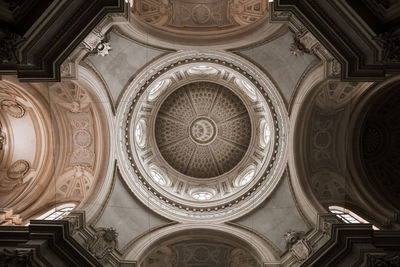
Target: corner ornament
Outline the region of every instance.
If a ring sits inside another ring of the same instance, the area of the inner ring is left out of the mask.
[[[112,252],[111,251],[117,247],[117,240],[118,234],[114,228],[100,228],[88,242],[88,246],[87,247],[90,252],[98,259],[103,259],[108,255]]]
[[[290,230],[284,234],[284,239],[285,237],[287,247],[292,256],[299,262],[302,262],[308,258],[312,253],[312,247],[309,242],[309,241],[306,240],[304,232],[297,232],[293,230]]]

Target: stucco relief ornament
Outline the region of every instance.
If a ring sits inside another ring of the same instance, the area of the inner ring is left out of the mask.
[[[101,259],[102,259],[109,254],[112,250],[116,248],[117,244],[117,240],[118,234],[114,228],[104,228],[98,230],[88,243],[88,249],[96,258]]]
[[[5,99],[0,102],[0,108],[4,110],[11,116],[16,118],[20,118],[24,116],[25,112],[25,110],[23,106],[17,102],[18,101],[7,99]]]
[[[6,144],[6,138],[5,133],[2,132],[2,125],[0,121],[0,150],[2,150],[4,145]]]
[[[300,42],[299,38],[295,37],[294,39],[294,43],[292,43],[289,49],[293,55],[297,56],[301,56],[305,54],[303,53],[309,53],[309,50]]]
[[[301,262],[308,258],[311,254],[312,252],[312,248],[309,242],[305,238],[305,233],[303,232],[297,232],[293,230],[289,230],[288,232],[284,234],[284,237],[286,241],[287,245],[287,247],[292,255],[296,258],[297,261]]]
[[[7,176],[10,178],[14,179],[18,179],[22,178],[26,175],[30,168],[29,163],[25,160],[18,160],[14,162],[7,171]]]
[[[29,163],[25,160],[17,160],[8,168],[7,172],[6,177],[0,180],[0,191],[3,192],[8,192],[18,186],[22,184],[23,184],[23,179],[28,173],[30,169],[30,167]]]
[[[104,42],[99,43],[96,48],[97,51],[97,55],[103,56],[103,57],[109,54],[109,52],[111,49],[110,43],[102,41]]]

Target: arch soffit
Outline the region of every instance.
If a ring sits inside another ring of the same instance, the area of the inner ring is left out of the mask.
[[[184,224],[177,224],[164,227],[156,230],[148,234],[143,236],[139,239],[129,248],[127,250],[123,256],[126,259],[139,260],[143,260],[146,255],[159,244],[159,240],[165,240],[179,235],[188,231],[195,232],[198,230],[202,230],[198,232],[214,231],[221,234],[234,239],[250,251],[263,263],[275,263],[280,261],[280,258],[275,251],[273,247],[270,247],[268,243],[260,237],[244,229],[226,224],[198,224],[186,223]]]
[[[20,83],[16,77],[4,76],[1,82],[5,88],[2,88],[3,97],[13,99],[21,106],[23,111],[22,118],[28,116],[34,132],[30,133],[26,133],[28,137],[30,134],[35,141],[35,145],[33,157],[27,164],[28,169],[26,174],[21,178],[22,190],[5,204],[8,208],[14,209],[14,213],[19,213],[23,212],[32,205],[43,192],[43,190],[29,190],[34,187],[44,189],[50,181],[53,170],[53,166],[48,162],[53,162],[52,143],[53,145],[52,128],[52,120],[50,114],[50,108],[48,100],[43,92],[47,89],[46,85],[40,84],[34,84]],[[12,133],[12,129],[9,129],[10,135],[9,137],[10,153],[13,153],[13,146],[19,141],[12,137],[17,133]],[[20,160],[25,161],[22,157]]]
[[[380,198],[380,201],[376,201],[376,195],[381,193],[376,191],[375,186],[370,183],[365,177],[369,177],[361,160],[359,150],[361,144],[358,137],[361,135],[361,131],[362,125],[365,120],[367,113],[372,101],[378,96],[386,91],[400,84],[400,74],[389,78],[381,82],[375,84],[358,93],[355,97],[355,101],[356,105],[353,108],[349,124],[350,124],[349,133],[347,137],[347,142],[351,148],[345,159],[349,162],[349,176],[353,185],[358,189],[357,193],[361,199],[364,199],[367,204],[366,206],[361,208],[363,214],[369,214],[367,217],[373,222],[385,226],[389,225],[395,221],[399,213],[398,209],[384,198]]]
[[[98,100],[97,106],[101,111],[101,116],[96,117],[100,128],[99,133],[106,133],[108,134],[102,137],[104,143],[99,145],[104,147],[106,143],[108,148],[104,152],[104,160],[101,162],[102,168],[97,171],[96,175],[101,175],[102,179],[96,183],[95,187],[91,190],[96,194],[90,193],[92,197],[88,198],[81,202],[77,209],[84,209],[86,218],[87,221],[91,221],[101,207],[101,205],[96,205],[96,203],[104,203],[112,185],[115,163],[115,158],[114,154],[109,152],[116,150],[114,139],[116,138],[115,127],[115,121],[113,108],[108,95],[106,87],[100,77],[92,70],[86,67],[79,65],[78,67],[79,83],[87,88]],[[104,127],[108,127],[108,131],[104,131]]]
[[[343,178],[350,176],[341,173],[340,168],[335,171],[326,168],[320,169],[321,173],[314,173],[314,175],[320,175],[321,177],[310,175],[309,168],[303,157],[298,152],[307,151],[305,144],[311,141],[304,139],[308,136],[314,137],[311,132],[306,134],[309,121],[312,123],[311,115],[314,109],[325,111],[327,115],[345,111],[346,114],[352,114],[348,120],[341,120],[346,122],[346,125],[342,125],[341,130],[331,137],[337,139],[335,147],[339,145],[339,150],[334,153],[347,158],[353,154],[352,150],[348,153],[340,147],[345,147],[346,142],[350,142],[347,138],[352,138],[354,126],[360,120],[356,112],[353,111],[353,103],[358,103],[361,101],[360,96],[370,91],[372,83],[346,83],[335,80],[324,80],[321,72],[320,79],[315,81],[309,88],[304,91],[300,90],[303,100],[296,101],[290,120],[293,129],[289,157],[289,166],[291,171],[298,171],[297,182],[299,187],[294,186],[295,191],[301,188],[315,209],[315,212],[323,212],[327,206],[335,204],[342,205],[345,200],[345,194],[355,195],[356,197],[348,202],[353,210],[357,210],[360,214],[374,222],[378,221],[382,222],[382,215],[378,214],[372,209],[366,207],[359,197],[359,186],[354,186],[361,181],[349,183],[347,182],[353,180],[352,174],[350,179]],[[311,187],[312,179],[319,181],[331,176],[330,181],[340,185],[338,198],[321,198],[315,195]],[[345,161],[349,164],[337,167],[344,169],[347,174],[357,165]],[[364,214],[376,214],[376,218],[369,217]],[[374,207],[378,209],[387,210],[385,207]],[[299,118],[297,114],[302,114]],[[372,207],[377,204],[371,204]],[[326,132],[323,128],[321,131]]]

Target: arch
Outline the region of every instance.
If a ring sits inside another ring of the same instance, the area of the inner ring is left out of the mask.
[[[190,234],[203,233],[209,237],[213,236],[220,237],[220,240],[229,240],[248,251],[261,263],[275,263],[279,262],[279,256],[274,246],[261,237],[241,228],[226,224],[200,224],[186,223],[184,224],[176,224],[161,228],[147,234],[138,239],[127,251],[123,256],[125,259],[141,261],[152,251],[160,245],[163,246],[162,242],[173,242],[177,240],[180,240],[179,237],[189,233]]]
[[[308,221],[314,224],[317,222],[317,215],[325,210],[312,193],[306,184],[306,179],[307,175],[300,154],[302,142],[302,133],[305,127],[304,124],[304,107],[309,99],[313,89],[324,80],[324,67],[322,63],[312,68],[299,85],[297,89],[297,93],[290,114],[290,121],[289,142],[288,163],[290,174],[290,182],[294,191],[294,195],[300,207]]]
[[[368,214],[371,220],[382,228],[399,228],[398,219],[400,215],[399,207],[394,205],[394,201],[388,194],[384,193],[379,189],[378,185],[372,181],[378,177],[373,177],[366,169],[365,163],[361,157],[361,134],[371,108],[375,108],[380,104],[376,102],[380,102],[387,93],[392,94],[396,92],[400,83],[400,74],[389,78],[382,82],[376,84],[358,93],[354,102],[357,103],[352,110],[352,115],[349,122],[350,126],[348,133],[347,140],[350,148],[346,158],[349,167],[348,171],[352,187],[355,188],[355,195],[358,199],[362,199],[362,210],[365,210],[364,214]]]
[[[43,91],[47,90],[47,85],[38,83],[32,84],[19,82],[16,77],[4,76],[0,83],[0,97],[2,129],[6,141],[0,165],[0,169],[6,170],[6,174],[0,174],[2,182],[1,187],[2,194],[0,202],[3,208],[12,210],[14,214],[18,214],[22,220],[27,217],[36,208],[42,205],[46,201],[40,198],[51,181],[51,176],[54,170],[53,162],[54,158],[53,152],[53,145],[52,122],[49,102]]]
[[[115,139],[114,113],[112,103],[107,92],[107,89],[102,80],[95,71],[85,66],[80,65],[78,66],[79,84],[90,89],[91,93],[98,99],[97,106],[101,111],[100,116],[96,119],[100,126],[98,127],[103,127],[102,133],[106,133],[108,134],[102,137],[102,143],[98,144],[101,149],[104,158],[101,163],[101,168],[96,172],[94,177],[101,177],[101,179],[97,179],[94,188],[93,188],[89,198],[84,199],[78,207],[80,209],[84,209],[86,214],[86,219],[88,222],[92,220],[96,213],[102,207],[96,203],[103,203],[107,196],[112,183],[115,165],[114,158],[108,151],[116,151],[115,143],[110,141]],[[108,128],[108,130],[104,130],[104,126]]]

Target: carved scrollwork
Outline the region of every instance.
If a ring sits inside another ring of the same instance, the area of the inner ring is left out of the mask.
[[[8,99],[4,99],[0,101],[0,108],[5,111],[11,116],[16,118],[20,118],[24,116],[25,112],[25,108],[18,102],[15,100]]]
[[[25,160],[18,160],[14,162],[7,171],[7,175],[9,178],[16,179],[20,179],[26,176],[30,168],[29,162],[28,162]]]
[[[118,234],[114,228],[102,228],[97,230],[93,237],[88,241],[87,247],[90,253],[91,252],[96,258],[100,259],[104,259],[111,251],[117,247],[117,240]]]

